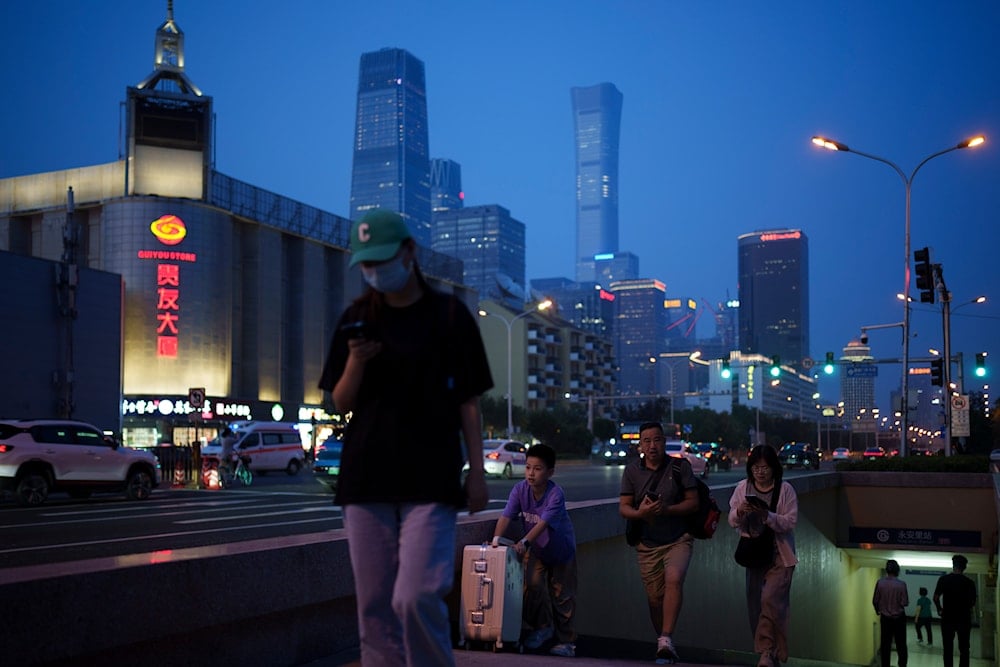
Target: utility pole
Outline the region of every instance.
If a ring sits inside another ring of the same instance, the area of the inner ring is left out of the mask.
[[[74,374],[74,322],[77,316],[76,301],[76,292],[78,281],[77,249],[79,240],[79,231],[74,219],[74,201],[73,188],[69,187],[67,193],[67,206],[66,221],[63,233],[63,252],[60,264],[55,267],[60,338],[60,363],[53,375],[53,383],[57,391],[56,411],[59,417],[66,419],[72,418],[75,405],[73,390]]]
[[[942,304],[943,350],[943,383],[942,390],[945,413],[945,425],[944,452],[946,457],[952,455],[951,441],[952,437],[952,408],[951,367],[950,316],[951,295],[946,286],[940,264],[934,264],[933,271]]]

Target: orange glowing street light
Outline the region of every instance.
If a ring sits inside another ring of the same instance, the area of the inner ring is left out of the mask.
[[[911,191],[913,179],[922,166],[934,158],[956,150],[977,147],[985,142],[985,135],[976,135],[953,146],[930,155],[917,164],[909,176],[895,163],[885,158],[850,148],[845,144],[823,136],[812,136],[812,143],[828,150],[840,152],[849,152],[890,166],[902,179],[905,190],[904,272],[904,288],[902,295],[904,314],[903,323],[902,378],[901,405],[900,456],[906,456],[908,421],[908,387],[910,303],[909,291],[910,281],[910,241],[911,219]],[[945,453],[950,455],[950,444],[946,441]]]

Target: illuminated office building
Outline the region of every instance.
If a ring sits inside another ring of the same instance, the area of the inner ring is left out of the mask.
[[[668,323],[666,310],[664,306],[665,283],[650,278],[613,282],[609,288],[615,299],[615,358],[619,368],[618,381],[618,392],[623,395],[651,395],[660,393],[661,388],[656,363],[657,358],[665,349],[664,330]]]
[[[464,193],[462,189],[461,170],[461,165],[457,162],[447,159],[435,158],[430,161],[430,173],[432,212],[462,208],[464,204]]]
[[[576,153],[576,281],[581,282],[600,282],[595,265],[595,256],[618,252],[618,179],[619,141],[623,96],[611,82],[587,87],[575,87],[571,89]]]
[[[525,225],[512,217],[506,208],[496,205],[483,205],[435,212],[434,232],[431,246],[434,251],[460,259],[464,266],[463,283],[479,292],[480,299],[513,300],[513,303],[523,304],[525,300]]]
[[[757,354],[769,357],[779,356],[782,363],[801,371],[803,359],[809,355],[809,312],[808,243],[806,235],[798,229],[778,229],[745,234],[738,237],[739,350],[747,354]]]
[[[363,54],[360,61],[350,205],[350,218],[357,219],[373,208],[383,208],[399,212],[405,219],[417,243],[426,247],[430,246],[432,224],[429,143],[424,63],[405,50],[396,48],[384,48],[377,51]]]

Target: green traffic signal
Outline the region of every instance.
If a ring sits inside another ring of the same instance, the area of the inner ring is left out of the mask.
[[[987,374],[987,370],[985,366],[985,358],[987,355],[986,351],[980,353],[976,353],[975,358],[976,358],[975,375],[978,377],[985,377]]]
[[[769,373],[771,377],[778,378],[781,374],[780,361],[780,357],[776,355],[772,357],[771,367],[770,365]]]
[[[723,379],[730,379],[732,376],[732,372],[731,368],[730,361],[723,359],[720,374]]]
[[[835,361],[833,352],[826,352],[826,357],[825,362],[823,367],[824,373],[828,375],[832,375],[835,369]]]

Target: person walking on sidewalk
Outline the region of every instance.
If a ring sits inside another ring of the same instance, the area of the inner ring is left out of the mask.
[[[957,554],[952,557],[953,565],[952,573],[941,576],[938,580],[933,597],[941,622],[944,667],[953,667],[953,657],[954,641],[957,635],[959,654],[959,667],[969,667],[970,655],[971,614],[976,602],[977,594],[974,582],[964,574],[968,561],[963,555]]]
[[[906,667],[908,656],[906,641],[906,608],[909,602],[906,584],[898,578],[900,568],[897,561],[891,559],[886,562],[885,571],[886,575],[876,583],[872,603],[874,608],[880,619],[880,646],[881,667],[890,667],[891,644],[895,641],[898,663],[898,667]]]
[[[933,645],[931,600],[927,597],[928,591],[926,587],[919,587],[919,594],[920,596],[916,602],[917,610],[915,617],[915,624],[918,643],[923,643],[922,628],[926,631],[928,647]]]
[[[446,597],[454,584],[458,509],[465,504],[470,512],[483,510],[489,499],[484,474],[479,396],[493,385],[477,323],[458,297],[432,289],[419,270],[416,245],[401,215],[375,208],[354,223],[350,232],[351,266],[357,266],[369,288],[343,312],[334,334],[319,384],[327,413],[353,414],[345,431],[335,502],[342,507],[355,586],[362,664],[366,667],[446,667],[454,664]],[[470,469],[462,492],[463,438]]]
[[[794,530],[797,523],[798,503],[794,488],[782,478],[783,471],[775,449],[767,444],[753,447],[746,462],[746,477],[737,484],[730,499],[729,524],[744,537],[773,534],[773,544],[763,566],[746,566],[745,583],[748,616],[754,643],[754,651],[760,655],[757,667],[774,667],[788,659],[788,626],[790,603],[790,589],[795,568],[798,562],[795,549]]]
[[[626,466],[622,477],[619,508],[621,516],[627,520],[641,522],[642,536],[636,547],[638,564],[648,603],[650,619],[657,635],[656,659],[670,662],[679,662],[672,635],[682,606],[684,582],[693,552],[693,538],[687,531],[686,516],[697,511],[699,504],[697,485],[690,463],[685,459],[673,459],[666,455],[664,430],[659,422],[647,422],[640,426],[640,459]]]

